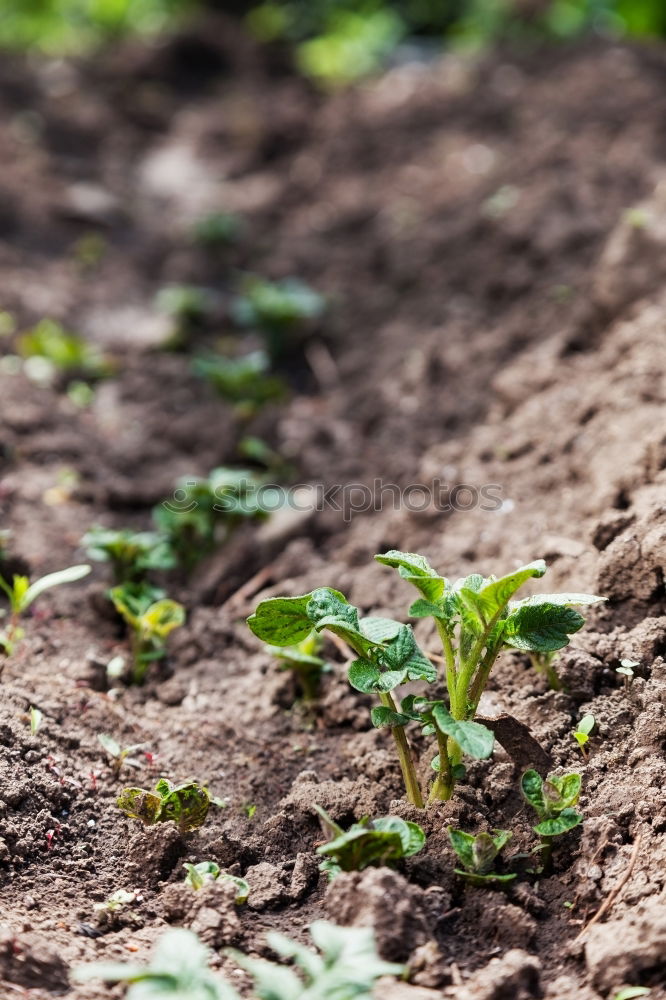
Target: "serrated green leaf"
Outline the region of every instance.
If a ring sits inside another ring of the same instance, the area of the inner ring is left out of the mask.
[[[603,597],[581,593],[561,593],[559,594],[538,594],[516,601],[509,602],[509,606],[511,610],[521,607],[540,606],[538,605],[547,604],[570,607],[579,606],[589,606],[604,602],[608,599]]]
[[[344,622],[355,630],[359,632],[359,616],[358,609],[349,603],[346,598],[341,592],[326,587],[313,590],[307,608],[308,617],[316,624],[322,620],[332,618]]]
[[[365,637],[375,643],[382,644],[395,638],[403,626],[398,622],[391,619],[379,617],[365,617],[360,620],[359,626],[360,630]]]
[[[439,729],[458,743],[463,752],[476,759],[486,759],[491,756],[494,744],[494,734],[480,723],[455,720],[442,703],[436,703],[431,711]]]
[[[355,689],[363,693],[370,693],[376,690],[375,685],[380,675],[380,670],[375,664],[363,659],[355,659],[350,665],[348,671],[348,680],[350,685]]]
[[[310,635],[313,626],[307,610],[313,594],[308,594],[296,597],[282,597],[272,598],[262,601],[247,621],[248,626],[258,638],[273,645],[282,647],[296,644]]]
[[[424,680],[431,683],[437,678],[437,670],[431,662],[419,648],[414,637],[411,627],[407,625],[401,625],[397,635],[387,643],[380,655],[381,662],[393,670],[402,669],[406,671],[410,680]]]
[[[375,559],[379,562],[390,567],[398,569],[399,575],[418,589],[428,601],[437,601],[442,595],[447,585],[446,580],[433,569],[425,558],[419,554],[391,550],[383,554],[376,555]]]
[[[512,573],[486,583],[476,594],[476,607],[486,623],[496,616],[506,605],[514,593],[529,579],[542,577],[546,571],[546,563],[541,559],[520,568]]]
[[[556,817],[544,820],[534,828],[535,832],[541,836],[546,837],[558,836],[569,831],[579,825],[583,821],[583,817],[572,808],[567,807]]]
[[[552,604],[540,604],[523,606],[511,612],[505,621],[504,630],[504,642],[510,647],[526,651],[543,652],[555,651],[566,646],[569,641],[569,635],[579,630],[584,623],[584,618],[571,607]]]
[[[543,780],[539,774],[534,769],[529,769],[522,774],[521,781],[521,790],[524,797],[528,803],[532,806],[539,816],[542,816],[545,812],[546,807],[543,795]]]
[[[444,613],[442,607],[422,598],[419,598],[411,604],[408,610],[408,616],[416,618],[424,618],[432,616],[438,618],[443,617]]]

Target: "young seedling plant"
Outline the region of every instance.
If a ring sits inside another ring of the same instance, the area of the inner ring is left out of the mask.
[[[124,766],[135,768],[141,768],[141,761],[131,755],[140,750],[147,745],[144,743],[122,747],[120,743],[111,736],[107,734],[98,734],[98,741],[108,756],[112,770],[117,777]]]
[[[585,748],[591,734],[595,726],[595,719],[593,715],[587,714],[581,718],[573,732],[573,737],[579,746],[584,759],[587,759],[588,753]]]
[[[90,573],[91,567],[85,563],[48,574],[31,583],[27,576],[14,574],[10,584],[0,574],[0,586],[9,600],[10,615],[8,624],[0,636],[0,647],[7,655],[11,655],[17,642],[23,637],[24,632],[20,624],[21,617],[41,594],[48,589],[63,584],[75,582]]]
[[[315,808],[333,839],[317,848],[317,853],[325,858],[319,868],[332,880],[339,872],[360,871],[372,865],[391,865],[402,858],[411,856],[422,850],[426,841],[425,833],[419,825],[394,816],[382,817],[372,820],[365,818],[353,825],[346,831],[335,822],[322,807],[315,804]]]
[[[463,867],[455,869],[455,873],[473,885],[479,887],[490,887],[507,883],[516,878],[516,873],[506,874],[498,874],[493,871],[495,860],[512,836],[510,831],[494,830],[492,834],[485,832],[474,835],[449,827],[448,834],[452,847]]]
[[[166,644],[169,634],[176,628],[181,626],[185,620],[185,611],[182,605],[175,601],[162,596],[163,592],[146,585],[125,584],[111,589],[109,595],[117,611],[125,621],[129,629],[132,660],[131,679],[134,684],[140,684],[144,682],[149,665],[154,661],[163,658],[166,654]]]
[[[229,952],[254,980],[254,994],[262,1000],[372,1000],[373,984],[382,976],[399,976],[405,972],[405,967],[383,961],[377,954],[373,932],[368,928],[340,927],[325,921],[317,921],[310,926],[310,933],[318,953],[274,931],[267,935],[268,944],[280,957],[292,961],[298,971],[263,959],[250,958],[236,951]],[[73,978],[79,982],[98,980],[131,984],[125,1000],[241,1000],[236,990],[211,972],[208,966],[209,952],[193,932],[183,929],[170,929],[158,941],[147,967],[132,963],[94,963],[74,969]]]
[[[552,863],[553,840],[578,826],[583,820],[583,816],[574,808],[578,803],[581,787],[581,775],[577,773],[570,773],[560,776],[551,774],[544,780],[535,770],[531,769],[523,773],[521,780],[522,795],[535,811],[540,821],[533,829],[539,836],[543,871],[549,871]]]
[[[186,870],[185,884],[195,890],[199,890],[208,884],[217,880],[229,882],[236,886],[237,893],[235,899],[236,904],[243,904],[247,899],[250,892],[250,885],[242,878],[223,872],[217,863],[210,861],[205,861],[197,864],[191,864],[187,863],[183,866]]]
[[[96,526],[89,530],[83,538],[81,544],[86,547],[88,557],[96,561],[109,562],[115,584],[136,583],[142,581],[150,570],[167,570],[176,566],[176,560],[165,536],[153,531],[137,532],[128,529],[114,530]]]
[[[562,648],[585,622],[573,605],[593,605],[604,599],[587,594],[546,594],[515,601],[511,598],[525,581],[545,575],[546,565],[541,559],[498,579],[475,574],[451,583],[437,573],[421,555],[392,550],[376,557],[379,562],[397,569],[401,577],[416,586],[422,596],[410,606],[409,615],[418,618],[433,616],[443,647],[448,705],[443,699],[411,694],[396,702],[396,689],[410,681],[436,682],[437,670],[416,643],[410,626],[385,618],[363,618],[340,592],[325,587],[299,597],[278,597],[261,602],[247,624],[259,638],[276,646],[294,645],[306,637],[313,628],[318,632],[328,629],[344,640],[357,656],[349,667],[349,683],[357,690],[378,695],[380,703],[371,713],[373,725],[392,729],[408,799],[419,808],[424,804],[405,730],[412,721],[421,724],[424,734],[436,736],[438,752],[431,764],[437,775],[430,791],[429,801],[450,799],[457,781],[464,777],[463,753],[481,760],[491,755],[494,739],[489,729],[474,721],[480,699],[499,653],[504,649],[546,652]]]
[[[207,788],[195,781],[174,785],[167,779],[161,777],[152,792],[136,787],[125,788],[117,799],[117,805],[129,818],[141,820],[147,827],[162,822],[174,821],[182,833],[187,833],[201,826],[207,817],[210,805],[223,805],[219,799],[211,796]]]
[[[295,278],[288,278],[278,282],[271,282],[254,275],[246,275],[242,283],[242,292],[232,303],[232,319],[241,326],[256,328],[264,333],[270,356],[275,359],[292,347],[297,336],[307,324],[321,317],[326,309],[326,300],[303,281]]]

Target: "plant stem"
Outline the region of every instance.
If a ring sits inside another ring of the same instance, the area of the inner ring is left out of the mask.
[[[454,783],[446,736],[435,725],[439,754],[440,768],[431,789],[428,799],[429,803],[439,800],[444,801],[450,799],[453,793]]]
[[[395,742],[406,791],[408,801],[418,808],[424,808],[424,802],[405,732],[404,726],[393,726],[391,730]],[[379,694],[381,704],[394,712],[399,711],[390,692]]]
[[[552,837],[545,836],[541,836],[540,839],[542,863],[543,867],[543,873],[548,874],[552,867]]]

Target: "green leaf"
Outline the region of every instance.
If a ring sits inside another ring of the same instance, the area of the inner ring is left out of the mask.
[[[551,604],[524,605],[511,613],[505,621],[504,632],[504,641],[510,647],[526,651],[548,652],[564,648],[569,643],[569,635],[579,630],[584,623],[584,618],[572,608],[566,606]]]
[[[391,550],[383,554],[376,554],[375,559],[384,565],[397,569],[401,577],[415,586],[429,602],[434,602],[441,597],[447,585],[446,580],[437,573],[423,556],[413,553]]]
[[[383,706],[378,706],[371,709],[371,717],[372,725],[376,728],[392,728],[398,726],[403,726],[412,721],[412,717],[405,715]]]
[[[465,868],[473,872],[475,863],[473,851],[475,836],[449,826],[448,831],[449,838],[453,849]]]
[[[219,877],[221,871],[219,865],[212,861],[206,861],[196,864],[186,863],[182,866],[186,869],[187,874],[185,879],[185,883],[195,890],[199,890],[205,885],[207,881],[214,881]]]
[[[183,606],[174,600],[163,598],[150,606],[139,619],[139,624],[144,634],[152,638],[163,640],[176,628],[184,624],[185,618],[185,610]]]
[[[351,662],[348,671],[348,680],[350,685],[355,689],[363,693],[370,693],[376,690],[375,685],[380,675],[380,670],[375,664],[363,659],[358,659]]]
[[[423,830],[418,824],[395,817],[381,817],[372,822],[373,829],[385,832],[396,832],[400,837],[404,857],[412,856],[422,850],[426,842],[426,836]]]
[[[255,613],[247,619],[248,626],[258,638],[273,645],[282,647],[296,644],[306,638],[312,630],[312,619],[308,616],[307,609],[312,597],[310,593],[299,597],[280,597],[264,600],[257,607]]]
[[[621,990],[614,996],[613,1000],[636,1000],[636,998],[647,996],[651,993],[651,988],[636,986],[630,986]]]
[[[77,581],[90,573],[91,567],[87,564],[81,564],[48,574],[31,584],[23,595],[20,604],[20,611],[27,609],[45,590],[58,585]]]
[[[562,593],[558,594],[538,594],[516,601],[512,601],[509,605],[512,610],[522,607],[535,606],[546,604],[571,607],[576,606],[589,606],[604,602],[608,599],[603,597],[581,593]]]
[[[539,774],[534,769],[529,769],[522,774],[521,781],[521,789],[523,796],[536,812],[539,817],[545,814],[546,806],[543,795],[543,780]]]
[[[572,808],[566,807],[558,816],[544,821],[534,827],[535,832],[541,836],[546,837],[558,836],[569,831],[579,825],[583,821],[583,817]]]
[[[504,874],[500,875],[494,873],[484,874],[480,874],[459,869],[454,869],[454,873],[460,876],[473,885],[477,887],[492,887],[493,884],[499,884],[511,882],[517,877],[517,873]]]
[[[587,714],[581,718],[577,726],[576,732],[585,736],[589,736],[593,730],[595,725],[595,719],[593,715]]]
[[[403,627],[399,622],[391,619],[379,617],[365,617],[360,620],[360,630],[364,636],[373,642],[378,644],[382,644],[395,638]]]
[[[546,571],[546,563],[541,559],[520,568],[512,573],[486,583],[475,595],[475,606],[486,624],[497,615],[506,605],[513,594],[529,579],[542,577]]]
[[[358,609],[347,601],[343,594],[330,588],[319,588],[312,592],[307,607],[307,615],[316,626],[323,619],[338,619],[354,630],[359,632],[359,618]]]
[[[556,776],[550,775],[543,785],[543,795],[546,806],[551,811],[555,809],[559,810],[576,805],[579,799],[583,777],[578,773],[570,773],[562,776]]]
[[[160,795],[138,788],[124,788],[117,800],[117,804],[121,811],[130,818],[141,820],[145,825],[153,825],[158,821],[162,802]]]
[[[437,670],[431,662],[419,648],[415,640],[411,627],[407,625],[401,625],[395,637],[387,643],[380,655],[380,661],[390,669],[402,669],[407,671],[410,680],[425,680],[431,683],[437,678]]]
[[[455,740],[464,752],[476,759],[485,759],[491,756],[494,744],[494,736],[492,732],[480,723],[455,720],[442,703],[436,703],[432,709],[432,713],[436,723],[441,731]]]
[[[438,605],[421,598],[419,598],[411,604],[408,610],[408,616],[416,618],[425,618],[431,616],[437,618],[443,617],[443,609]]]

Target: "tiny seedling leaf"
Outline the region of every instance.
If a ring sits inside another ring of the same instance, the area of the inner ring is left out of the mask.
[[[557,836],[567,832],[579,825],[583,820],[582,815],[576,812],[573,808],[567,807],[561,811],[557,817],[544,820],[534,828],[535,832],[544,837],[548,837]]]
[[[46,590],[59,585],[77,581],[90,573],[91,567],[87,564],[80,564],[45,575],[30,585],[22,597],[20,610],[25,610]]]

